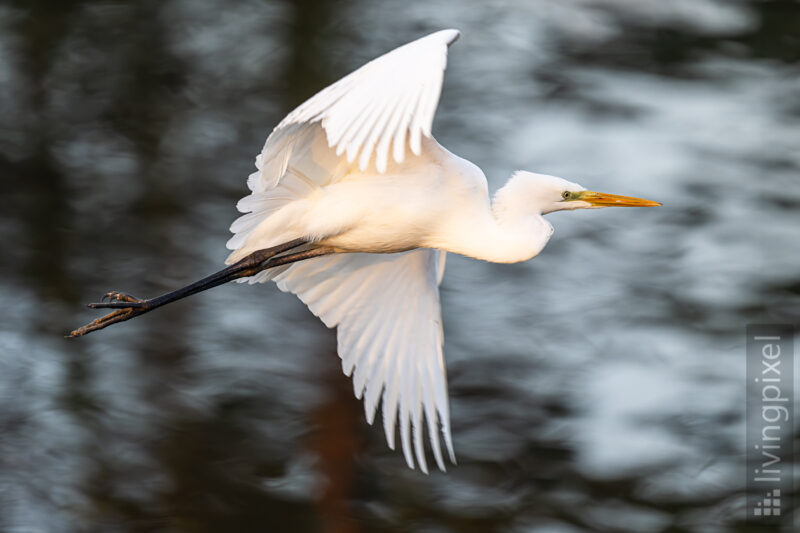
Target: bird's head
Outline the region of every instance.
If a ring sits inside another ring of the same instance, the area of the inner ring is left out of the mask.
[[[538,213],[545,214],[556,211],[608,207],[631,207],[660,206],[658,202],[632,197],[590,191],[577,184],[558,177],[517,170],[509,181],[508,186],[498,192],[498,196],[513,195],[513,198],[504,198],[506,203],[523,203],[526,210],[535,209]]]

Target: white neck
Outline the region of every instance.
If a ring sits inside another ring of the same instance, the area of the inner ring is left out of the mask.
[[[505,186],[496,195],[491,209],[488,204],[478,213],[466,213],[464,217],[455,221],[429,245],[433,248],[437,248],[482,260],[498,263],[514,263],[528,260],[536,256],[544,248],[553,232],[553,228],[536,209],[520,206],[519,202],[507,201],[512,195],[504,194]]]

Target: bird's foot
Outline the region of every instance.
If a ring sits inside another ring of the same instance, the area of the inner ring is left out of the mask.
[[[120,309],[147,307],[148,300],[140,299],[122,292],[112,291],[107,293],[102,297],[100,302],[92,303],[88,304],[88,307],[96,309],[101,308],[115,308]]]
[[[76,338],[106,327],[113,324],[127,320],[146,312],[151,309],[150,300],[140,299],[121,292],[112,291],[104,295],[100,302],[88,304],[88,307],[96,309],[101,308],[111,308],[116,310],[100,318],[94,320],[88,324],[70,332],[67,338]]]

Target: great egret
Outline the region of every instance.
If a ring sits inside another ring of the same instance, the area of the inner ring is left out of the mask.
[[[440,94],[448,47],[460,36],[458,30],[448,29],[420,38],[371,61],[309,99],[284,118],[270,134],[247,182],[251,193],[237,203],[242,216],[231,225],[229,267],[184,288],[146,301],[115,291],[90,307],[116,310],[71,333],[72,338],[127,320],[170,302],[232,280],[260,283],[273,280],[281,290],[295,293],[326,326],[337,329],[338,349],[345,375],[352,375],[356,397],[364,397],[366,417],[371,425],[381,399],[386,440],[393,450],[398,415],[404,460],[414,469],[414,456],[424,472],[428,472],[422,438],[424,415],[436,464],[445,471],[438,431],[442,433],[451,462],[455,462],[450,428],[438,286],[442,279],[447,251],[501,264],[525,261],[539,254],[554,231],[543,215],[556,211],[613,206],[657,206],[653,201],[588,191],[584,187],[557,177],[517,171],[490,201],[485,175],[476,165],[447,151],[431,135],[431,127]]]

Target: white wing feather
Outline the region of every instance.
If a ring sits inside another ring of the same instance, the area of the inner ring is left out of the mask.
[[[294,293],[329,327],[337,327],[338,349],[345,375],[352,375],[356,397],[363,397],[368,423],[373,422],[378,402],[382,398],[384,429],[389,446],[394,450],[396,422],[399,416],[402,449],[409,467],[414,468],[414,454],[422,471],[427,472],[423,441],[423,414],[426,421],[433,454],[440,469],[445,469],[438,432],[440,427],[451,462],[455,461],[450,430],[438,285],[444,262],[444,251],[419,249],[397,254],[339,254],[321,257],[294,264],[274,278],[280,289]],[[412,431],[414,452],[411,443]]]
[[[387,166],[390,145],[397,163],[404,161],[406,138],[412,152],[419,156],[421,135],[430,136],[433,120],[441,91],[443,75],[447,60],[447,47],[457,39],[460,32],[450,29],[436,32],[393,50],[373,60],[321,91],[294,110],[282,120],[267,139],[258,162],[258,184],[250,179],[251,190],[263,191],[274,187],[285,172],[296,137],[302,134],[305,126],[319,122],[326,132],[328,145],[335,148],[337,155],[346,154],[348,163],[352,163],[360,153],[359,166],[362,171],[367,168],[375,151],[376,168],[379,173],[384,173]]]

